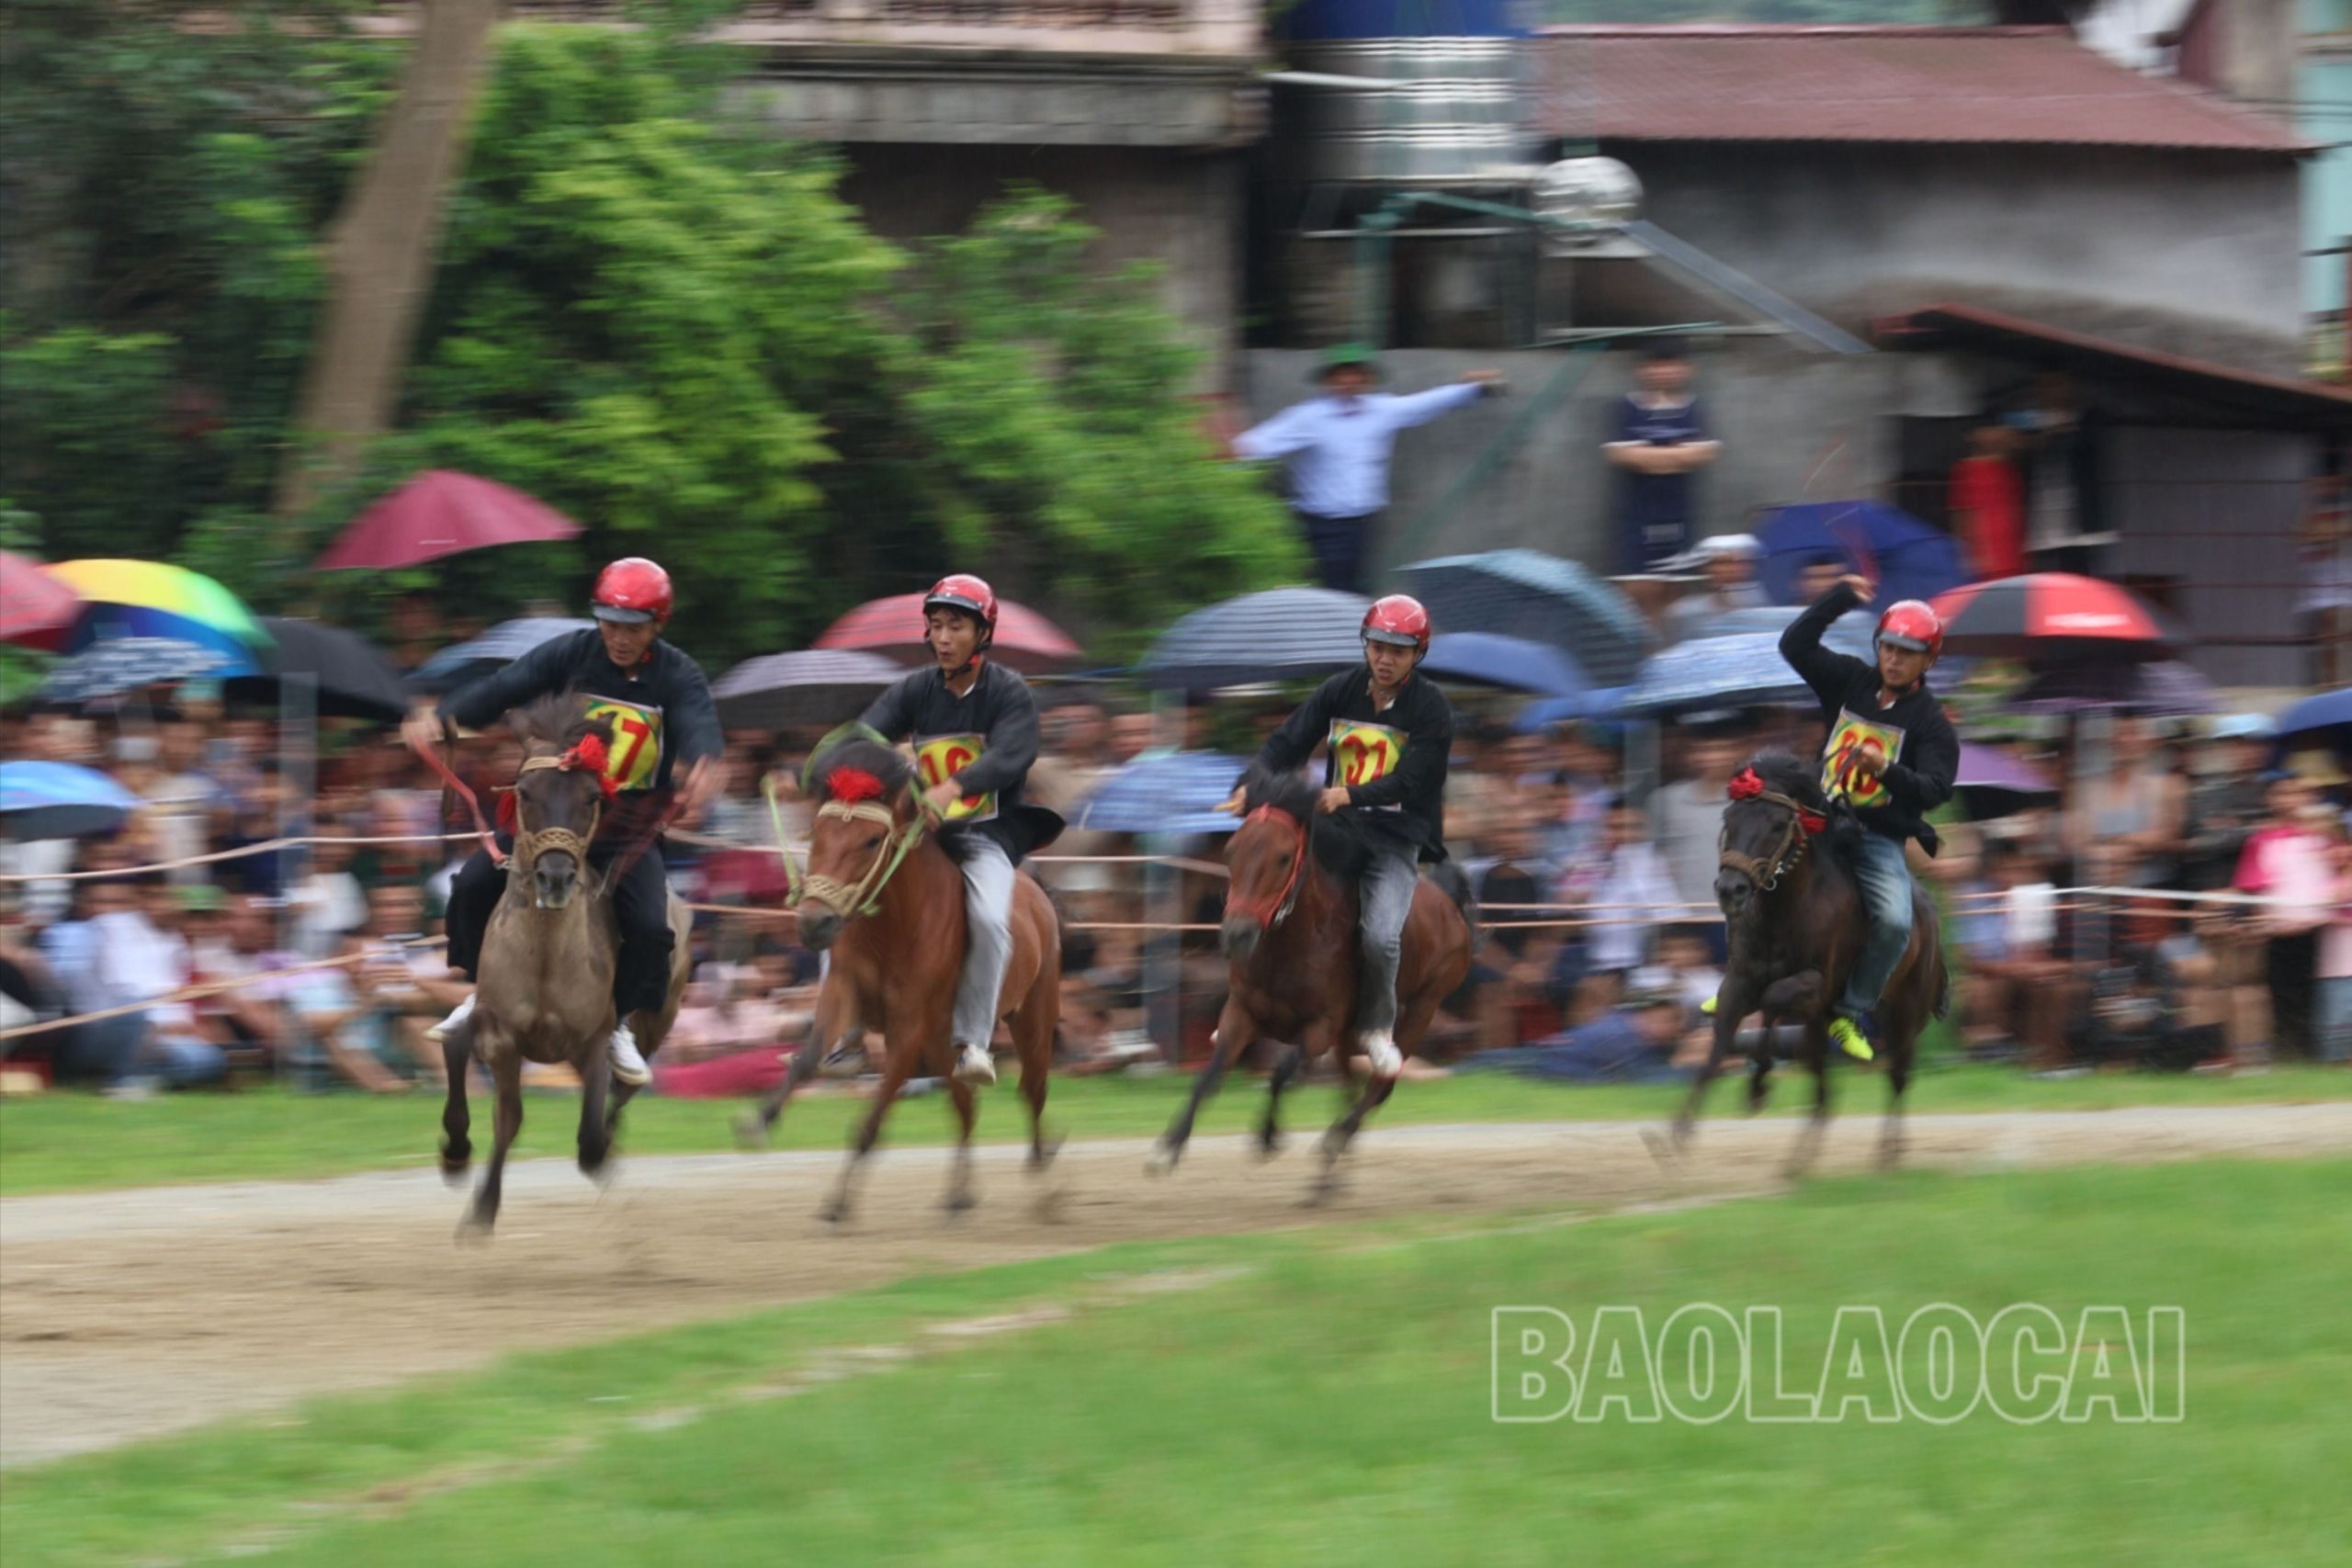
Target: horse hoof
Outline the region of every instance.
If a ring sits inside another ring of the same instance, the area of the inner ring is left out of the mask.
[[[470,1152],[453,1155],[445,1152],[439,1160],[439,1169],[446,1185],[455,1189],[465,1186],[470,1168]]]
[[[1278,1132],[1261,1134],[1258,1146],[1258,1156],[1261,1162],[1272,1160],[1284,1151],[1285,1140]]]
[[[1044,1190],[1037,1194],[1033,1206],[1033,1216],[1038,1223],[1051,1224],[1062,1223],[1066,1217],[1065,1211],[1067,1192],[1057,1185]]]
[[[1645,1145],[1656,1163],[1662,1168],[1671,1171],[1678,1167],[1685,1144],[1684,1137],[1675,1134],[1661,1133],[1655,1129],[1644,1129],[1641,1135]]]
[[[593,1161],[582,1156],[578,1164],[582,1174],[600,1188],[610,1188],[616,1174],[615,1163],[607,1156],[599,1157]]]
[[[1155,1145],[1147,1158],[1144,1170],[1147,1177],[1160,1178],[1172,1174],[1180,1162],[1182,1146],[1164,1141]]]
[[[747,1151],[765,1150],[770,1144],[769,1122],[756,1112],[746,1112],[736,1119],[733,1124],[734,1137],[739,1147]]]
[[[463,1247],[479,1247],[487,1246],[493,1237],[494,1219],[470,1213],[459,1222],[453,1238],[456,1244]]]
[[[828,1226],[838,1229],[845,1225],[850,1216],[851,1209],[846,1200],[837,1199],[820,1207],[818,1215],[819,1219]]]

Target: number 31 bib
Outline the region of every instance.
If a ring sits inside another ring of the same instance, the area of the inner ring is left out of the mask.
[[[1401,761],[1408,739],[1400,730],[1369,721],[1333,720],[1328,738],[1335,783],[1351,785],[1371,784],[1394,773]]]

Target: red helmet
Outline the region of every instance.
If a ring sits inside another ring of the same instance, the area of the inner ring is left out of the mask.
[[[987,634],[992,634],[997,625],[999,615],[998,602],[992,589],[984,580],[971,574],[952,574],[939,581],[924,597],[922,606],[925,615],[937,607],[957,610],[977,616]]]
[[[672,613],[673,602],[671,580],[663,568],[644,558],[626,558],[608,564],[597,579],[592,596],[593,613],[596,619],[624,623],[639,623],[666,620]]]
[[[1942,649],[1944,630],[1940,618],[1928,603],[1909,599],[1891,604],[1878,621],[1874,641],[1939,658]]]
[[[1410,646],[1426,655],[1430,642],[1431,621],[1422,604],[1411,597],[1400,594],[1383,597],[1370,606],[1361,625],[1363,639],[1398,646]]]

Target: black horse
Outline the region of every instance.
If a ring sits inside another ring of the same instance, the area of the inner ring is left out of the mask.
[[[1826,1033],[1831,1004],[1841,992],[1864,940],[1866,913],[1846,856],[1863,828],[1847,807],[1831,805],[1820,787],[1814,766],[1784,752],[1755,757],[1736,781],[1724,815],[1715,891],[1728,926],[1728,958],[1716,1011],[1713,1047],[1672,1125],[1672,1149],[1686,1147],[1708,1087],[1730,1056],[1740,1021],[1760,1012],[1765,1025],[1750,1050],[1749,1111],[1759,1109],[1766,1095],[1777,1023],[1785,1021],[1801,1025],[1798,1058],[1815,1077],[1815,1108],[1787,1168],[1792,1176],[1808,1168],[1816,1154],[1829,1114]],[[1902,1100],[1915,1066],[1917,1037],[1930,1018],[1947,1013],[1950,989],[1936,908],[1915,887],[1911,941],[1873,1015],[1891,1093],[1879,1156],[1883,1164],[1895,1163],[1903,1148]]]

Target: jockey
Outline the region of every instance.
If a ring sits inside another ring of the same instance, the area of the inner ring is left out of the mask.
[[[998,600],[988,583],[975,575],[955,574],[942,579],[924,597],[925,640],[936,662],[901,679],[872,703],[860,722],[892,741],[912,739],[927,809],[942,821],[942,839],[962,871],[967,895],[967,949],[953,1007],[951,1039],[957,1054],[953,1076],[968,1086],[992,1085],[997,1077],[990,1053],[1000,996],[1012,948],[1011,922],[1017,862],[1040,841],[1033,822],[1052,814],[1022,805],[1023,785],[1040,751],[1040,723],[1032,693],[1021,674],[988,658],[999,619]]]
[[[1389,1080],[1400,1072],[1403,1060],[1394,1039],[1401,941],[1418,884],[1418,863],[1443,862],[1443,795],[1453,734],[1453,709],[1433,682],[1417,672],[1430,642],[1430,617],[1418,600],[1393,594],[1373,603],[1361,626],[1365,664],[1330,678],[1265,742],[1257,761],[1270,771],[1285,773],[1301,766],[1319,743],[1329,747],[1317,813],[1347,812],[1372,851],[1360,885],[1361,968],[1357,1013],[1360,1040],[1374,1076]],[[1226,809],[1240,810],[1245,792],[1237,788]]]
[[[1913,919],[1913,882],[1905,853],[1906,842],[1916,837],[1932,856],[1939,840],[1924,818],[1952,795],[1960,748],[1953,726],[1924,679],[1942,650],[1943,628],[1935,610],[1920,600],[1894,604],[1879,618],[1874,639],[1876,666],[1822,649],[1821,637],[1837,617],[1874,597],[1871,582],[1849,574],[1785,629],[1779,645],[1784,658],[1817,695],[1828,732],[1820,778],[1826,795],[1850,805],[1864,828],[1855,873],[1871,928],[1829,1021],[1829,1037],[1849,1055],[1867,1061],[1873,1054],[1862,1021],[1879,1000],[1908,946]]]
[[[440,743],[446,726],[478,728],[537,698],[576,690],[589,716],[611,720],[615,738],[606,764],[620,803],[590,849],[591,864],[603,864],[654,830],[656,794],[673,789],[682,810],[690,813],[707,801],[719,784],[722,737],[707,679],[693,660],[660,637],[673,609],[669,575],[650,559],[630,558],[614,561],[598,577],[592,598],[597,627],[551,638],[512,664],[448,695],[436,713],[419,710],[403,726],[404,738],[422,750]],[[651,1077],[628,1021],[633,1011],[660,1011],[668,998],[674,940],[667,912],[668,886],[659,842],[645,842],[610,893],[618,938],[614,984],[618,1022],[609,1042],[615,1078],[640,1086]],[[507,872],[479,848],[453,880],[446,919],[449,965],[475,979],[482,939],[508,880]],[[470,1018],[475,999],[470,996],[430,1034],[441,1039]]]

